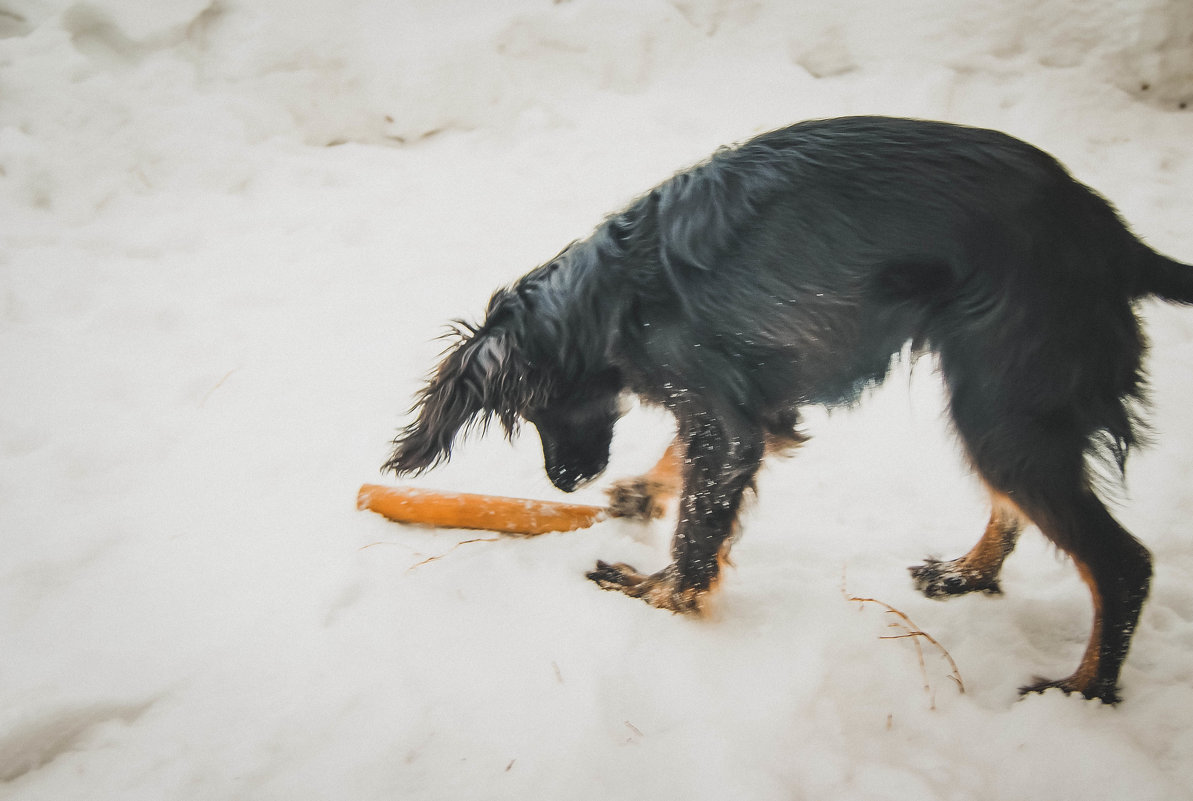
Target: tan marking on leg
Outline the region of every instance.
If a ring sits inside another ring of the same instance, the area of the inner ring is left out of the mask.
[[[957,568],[983,581],[991,581],[996,578],[1005,560],[1012,550],[1018,535],[1028,518],[1008,496],[990,490],[991,500],[991,514],[983,535],[971,550],[958,561]]]
[[[680,487],[684,458],[685,446],[678,435],[667,447],[660,459],[643,477],[645,479],[667,490],[672,494],[677,493]]]
[[[1093,606],[1093,623],[1089,642],[1077,669],[1067,680],[1063,680],[1070,690],[1082,692],[1093,686],[1098,674],[1101,653],[1103,620],[1103,600],[1093,576],[1085,564],[1074,559],[1079,574],[1090,590]]]
[[[1079,692],[1088,698],[1097,686],[1098,675],[1101,665],[1101,653],[1103,642],[1103,597],[1090,570],[1085,564],[1074,558],[1074,562],[1080,575],[1089,588],[1093,604],[1093,622],[1089,641],[1077,669],[1068,677],[1057,680],[1039,680],[1034,684],[1020,688],[1020,693],[1041,692],[1054,688],[1059,689],[1066,693]],[[1108,696],[1099,696],[1104,702],[1112,703],[1117,700],[1112,687]]]
[[[980,592],[997,595],[1001,593],[998,578],[1003,564],[1013,549],[1023,526],[1030,522],[1020,508],[1006,495],[989,490],[991,498],[991,513],[984,534],[968,553],[957,559],[946,561],[931,558],[921,565],[910,567],[915,587],[930,598],[943,599],[973,592]]]
[[[674,564],[651,576],[635,574],[628,578],[626,587],[621,590],[631,596],[641,598],[654,606],[675,612],[697,616],[707,616],[712,608],[712,603],[721,585],[726,567],[732,566],[729,556],[732,545],[736,539],[736,525],[734,533],[722,543],[717,553],[718,570],[707,587],[679,589],[677,574]],[[617,567],[628,568],[625,564]]]

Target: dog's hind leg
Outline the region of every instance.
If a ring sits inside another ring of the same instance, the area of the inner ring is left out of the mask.
[[[663,516],[667,503],[678,495],[681,485],[684,448],[681,438],[676,437],[668,446],[661,458],[648,472],[640,476],[618,480],[607,491],[610,511],[613,516],[635,519],[648,520]]]
[[[1148,592],[1152,570],[1150,553],[1115,520],[1090,490],[1057,504],[1043,507],[1034,517],[1043,532],[1072,557],[1092,596],[1094,619],[1090,639],[1079,666],[1071,676],[1058,680],[1041,680],[1020,689],[1025,693],[1057,688],[1067,692],[1080,692],[1087,698],[1097,698],[1106,703],[1118,702],[1117,683],[1122,664],[1127,654],[1137,621]]]
[[[733,535],[743,494],[752,485],[764,452],[764,436],[761,428],[731,417],[715,418],[704,411],[687,418],[682,415],[678,440],[683,446],[682,491],[677,528],[672,544],[672,564],[652,575],[641,574],[628,565],[600,563],[587,576],[605,589],[619,591],[673,612],[700,613],[708,596],[715,587]]]
[[[1117,680],[1150,584],[1151,566],[1150,553],[1111,516],[1093,491],[1085,461],[1090,436],[1075,411],[1054,410],[1045,417],[1000,414],[982,400],[984,415],[972,415],[954,392],[953,415],[973,462],[989,486],[1008,497],[1055,545],[1069,555],[1091,591],[1094,618],[1089,643],[1075,672],[1060,680],[1041,680],[1022,689],[1022,693],[1056,688],[1108,703],[1117,702]]]
[[[1008,497],[991,489],[992,510],[989,521],[981,538],[968,553],[959,558],[947,561],[929,558],[923,564],[909,568],[915,587],[929,598],[944,599],[972,592],[980,592],[993,595],[1002,594],[998,578],[1004,561],[1011,553],[1027,518]]]

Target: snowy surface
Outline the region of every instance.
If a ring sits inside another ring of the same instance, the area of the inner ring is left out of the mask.
[[[801,119],[863,112],[928,117],[1000,128],[1046,148],[1117,205],[1139,234],[1165,253],[1193,262],[1193,110],[1193,6],[1177,0],[1070,3],[1063,0],[761,3],[736,0],[436,0],[0,0],[0,799],[39,799],[743,799],[1188,799],[1193,792],[1193,311],[1147,303],[1157,444],[1136,456],[1117,515],[1153,549],[1158,569],[1114,709],[1053,693],[1019,700],[1015,689],[1034,675],[1064,676],[1079,660],[1092,614],[1073,567],[1030,533],[1004,570],[1005,597],[932,602],[914,594],[905,568],[929,553],[951,557],[966,551],[985,523],[984,500],[949,441],[931,360],[901,370],[857,411],[810,414],[811,441],[797,458],[767,466],[712,619],[684,620],[597,588],[582,575],[598,557],[655,569],[666,561],[668,526],[609,522],[578,532],[462,544],[477,534],[400,527],[353,507],[441,345],[434,339],[449,318],[479,314],[491,290],[537,265],[638,193],[725,143]],[[532,433],[510,446],[497,436],[468,442],[451,464],[419,481],[423,486],[552,498]],[[608,480],[648,468],[671,434],[662,414],[638,408],[620,426]],[[845,600],[846,592],[896,605],[951,652],[966,686],[962,695],[935,650],[886,636],[891,615]],[[573,500],[600,501],[600,483]]]

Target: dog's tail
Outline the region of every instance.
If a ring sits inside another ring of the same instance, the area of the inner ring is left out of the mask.
[[[1185,304],[1193,304],[1193,265],[1184,264],[1147,248],[1142,260],[1138,278],[1139,284],[1138,296],[1151,295],[1169,301]]]

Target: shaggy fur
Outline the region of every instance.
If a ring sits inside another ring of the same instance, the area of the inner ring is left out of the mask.
[[[457,340],[417,400],[414,421],[398,435],[387,468],[400,475],[421,472],[448,458],[459,433],[495,418],[511,436],[523,419],[538,428],[550,481],[567,492],[603,472],[622,393],[629,391],[674,413],[682,452],[682,488],[671,565],[651,575],[601,562],[589,577],[601,584],[677,612],[697,612],[718,578],[745,491],[751,488],[767,442],[799,442],[798,409],[807,404],[847,405],[884,377],[904,345],[937,353],[953,422],[969,460],[994,497],[995,511],[983,541],[967,558],[913,568],[918,588],[933,596],[997,589],[997,571],[1023,524],[1032,523],[1073,558],[1093,594],[1096,617],[1088,651],[1074,675],[1026,689],[1054,687],[1110,702],[1150,580],[1150,554],[1110,516],[1095,493],[1095,464],[1120,472],[1138,436],[1145,342],[1133,307],[1146,296],[1193,303],[1193,269],[1155,253],[1131,234],[1108,203],[1074,179],[1048,154],[1002,133],[939,123],[889,118],[847,118],[801,123],[729,148],[654,188],[547,263],[493,296],[482,325],[460,325]]]

